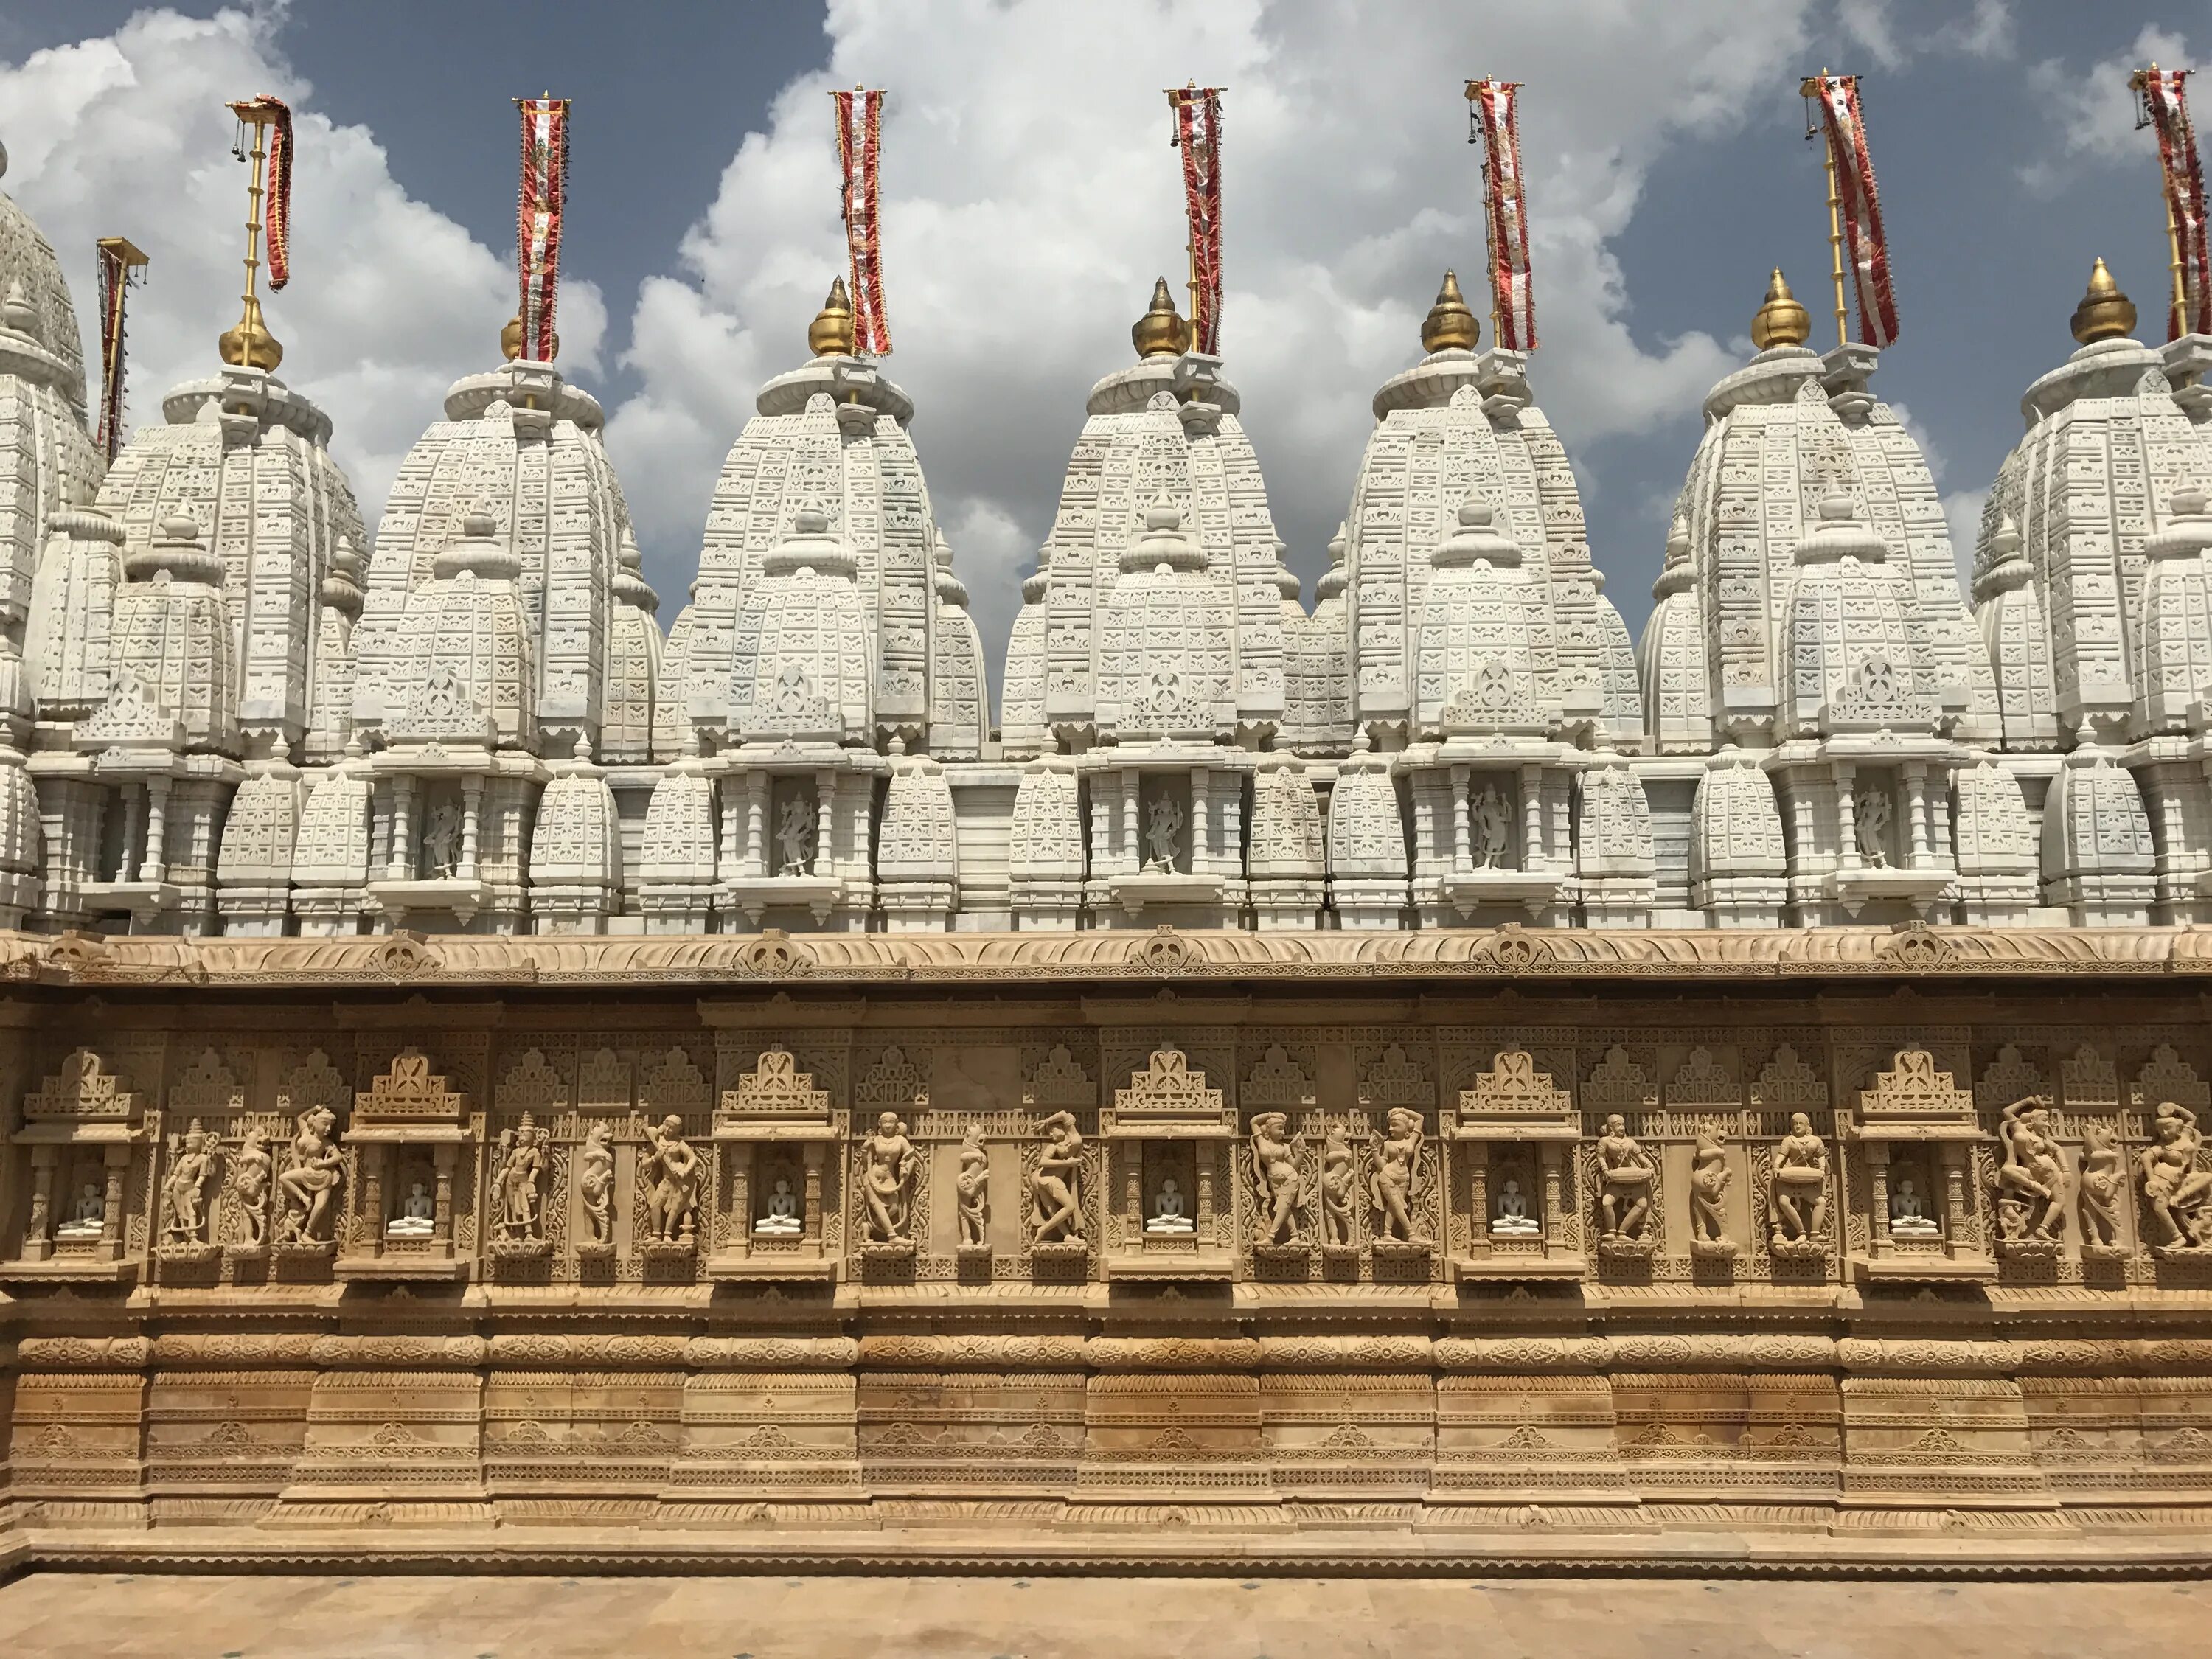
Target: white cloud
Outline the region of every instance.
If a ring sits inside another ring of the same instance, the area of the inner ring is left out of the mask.
[[[2150,132],[2136,130],[2136,100],[2128,84],[2129,76],[2154,61],[2171,66],[2196,61],[2183,37],[2155,26],[2145,26],[2128,49],[2081,70],[2051,58],[2032,64],[2027,76],[2029,96],[2045,117],[2043,126],[2057,138],[2051,152],[2019,167],[2019,176],[2028,187],[2042,194],[2053,194],[2086,167],[2124,164],[2155,168],[2156,143]]]
[[[1990,493],[1986,488],[1963,489],[1944,495],[1942,500],[1962,592],[1971,599],[1972,568],[1984,510]]]
[[[896,377],[916,399],[914,437],[994,660],[1017,602],[1013,580],[1047,532],[1090,384],[1130,358],[1127,332],[1158,274],[1182,279],[1184,220],[1163,88],[1191,79],[1225,86],[1225,352],[1293,564],[1310,577],[1349,498],[1376,385],[1418,357],[1418,325],[1446,265],[1458,268],[1480,312],[1483,223],[1460,85],[1468,72],[1509,72],[1531,87],[1522,114],[1543,339],[1534,384],[1571,449],[1680,416],[1737,359],[1705,334],[1654,343],[1632,335],[1630,298],[1610,245],[1634,214],[1648,166],[1672,141],[1729,129],[1796,63],[1805,6],[1769,4],[1753,30],[1727,2],[1494,8],[1127,4],[1105,8],[967,1],[922,8],[836,0],[829,12],[831,62],[778,96],[767,131],[749,136],[684,246],[680,276],[644,286],[627,358],[643,389],[614,413],[609,441],[648,544],[695,550],[714,473],[762,379],[803,359],[805,329],[843,258],[827,89],[860,82],[890,88],[884,159],[885,265]]]
[[[0,64],[0,98],[10,161],[4,185],[36,219],[58,252],[85,327],[87,363],[98,362],[93,244],[100,234],[125,234],[152,255],[149,283],[131,296],[130,407],[137,421],[159,420],[161,398],[171,386],[216,370],[216,337],[238,318],[246,171],[230,158],[230,100],[270,92],[293,104],[295,123],[291,284],[264,302],[269,326],[287,349],[280,375],[332,416],[335,449],[373,526],[403,453],[440,412],[445,389],[461,374],[497,362],[497,331],[515,307],[512,254],[490,251],[455,222],[411,198],[391,176],[384,151],[364,127],[335,125],[312,109],[312,88],[291,70],[272,41],[282,13],[227,11],[200,20],[164,10],[137,13],[112,34]],[[607,325],[605,301],[589,283],[564,283],[561,325],[565,366],[593,368]]]

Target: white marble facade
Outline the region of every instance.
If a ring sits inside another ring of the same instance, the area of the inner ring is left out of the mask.
[[[2027,389],[2025,434],[1997,475],[1965,589],[1924,457],[1872,388],[1875,352],[1807,349],[1805,313],[1777,274],[1754,324],[1757,355],[1711,390],[1640,643],[1604,593],[1565,448],[1534,400],[1526,356],[1486,349],[1453,280],[1423,325],[1423,356],[1376,392],[1374,428],[1310,611],[1288,568],[1227,364],[1192,352],[1164,283],[1133,332],[1138,357],[1093,386],[1009,646],[994,726],[981,643],[909,431],[913,400],[852,345],[842,286],[813,322],[805,361],[764,385],[715,484],[690,596],[664,631],[592,398],[552,365],[514,360],[459,380],[404,463],[373,538],[328,447],[331,419],[266,368],[233,360],[173,390],[106,468],[88,437],[78,321],[55,254],[19,206],[0,195],[0,926],[220,934],[1142,928],[1723,927],[2212,921],[2211,338],[2146,346],[2100,264],[2074,323],[2079,349]]]

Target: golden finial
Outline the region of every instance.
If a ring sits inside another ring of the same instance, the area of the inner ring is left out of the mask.
[[[503,358],[510,362],[518,360],[521,355],[523,338],[523,328],[519,313],[508,320],[502,327],[500,333],[500,344]]]
[[[1810,321],[1807,309],[1795,299],[1780,268],[1773,269],[1765,301],[1753,317],[1751,333],[1755,349],[1762,352],[1778,346],[1802,346],[1809,333]]]
[[[1148,309],[1131,328],[1132,341],[1140,359],[1157,356],[1178,356],[1188,348],[1189,331],[1185,320],[1176,312],[1170,290],[1164,277],[1158,279]]]
[[[1420,338],[1425,351],[1432,354],[1449,349],[1473,349],[1480,337],[1479,321],[1466,304],[1454,271],[1447,270],[1437,299],[1423,322]]]
[[[251,368],[270,373],[280,366],[284,349],[265,327],[258,296],[245,295],[240,322],[218,337],[220,358],[227,366]]]
[[[2095,258],[2085,295],[2072,313],[2071,331],[2077,343],[2086,345],[2104,340],[2129,337],[2136,325],[2138,315],[2135,305],[2119,289],[2101,258]]]
[[[807,337],[809,348],[816,356],[849,356],[854,354],[855,337],[853,313],[842,276],[835,278],[823,306],[810,326]]]

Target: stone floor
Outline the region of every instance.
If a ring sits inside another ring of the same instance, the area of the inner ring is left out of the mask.
[[[848,1577],[750,1578],[348,1577],[169,1576],[46,1572],[0,1585],[0,1652],[15,1659],[143,1656],[161,1659],[841,1659],[841,1656],[1098,1656],[1153,1659],[1188,1652],[1218,1659],[1474,1654],[1487,1659],[1852,1659],[1936,1654],[1943,1659],[2151,1659],[2197,1652],[2212,1613],[2212,1583],[1932,1584],[1729,1581]]]

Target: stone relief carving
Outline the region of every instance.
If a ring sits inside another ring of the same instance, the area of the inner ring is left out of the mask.
[[[971,1124],[965,1132],[958,1153],[958,1168],[956,1178],[957,1212],[959,1231],[958,1243],[963,1249],[988,1249],[990,1216],[988,1183],[990,1160],[980,1126]]]
[[[1997,1174],[1996,1210],[2001,1243],[2015,1245],[2034,1243],[2055,1245],[2062,1236],[2066,1215],[2064,1202],[2068,1182],[2063,1161],[2052,1133],[2049,1100],[2038,1095],[2011,1101],[2000,1113],[1997,1132],[2005,1153]]]
[[[1692,1155],[1689,1192],[1693,1249],[1698,1246],[1733,1246],[1728,1238],[1724,1200],[1735,1174],[1718,1133],[1710,1126],[1698,1127]]]
[[[1254,1233],[1255,1245],[1264,1248],[1299,1243],[1304,1181],[1290,1136],[1287,1115],[1279,1111],[1267,1111],[1254,1115],[1249,1139],[1250,1174],[1258,1219]]]
[[[1625,1118],[1618,1113],[1608,1115],[1596,1145],[1599,1180],[1600,1243],[1640,1245],[1650,1243],[1648,1232],[1653,1206],[1653,1189],[1657,1171],[1656,1161],[1637,1139],[1628,1133]]]
[[[2197,1168],[2203,1141],[2195,1111],[2169,1101],[2158,1105],[2153,1126],[2154,1141],[2137,1155],[2137,1170],[2148,1212],[2148,1230],[2153,1248],[2168,1251],[2195,1250],[2212,1246],[2212,1214],[2208,1214],[2208,1198],[2212,1198],[2212,1172]]]
[[[1080,1187],[1083,1139],[1072,1114],[1063,1110],[1048,1115],[1037,1127],[1045,1141],[1031,1178],[1036,1218],[1031,1239],[1036,1245],[1079,1244],[1085,1242]]]
[[[276,1231],[278,1243],[326,1247],[333,1243],[331,1229],[337,1193],[343,1180],[342,1159],[336,1145],[334,1115],[325,1107],[313,1107],[298,1115],[285,1166],[277,1179],[282,1200]]]
[[[647,1191],[647,1219],[653,1243],[688,1248],[695,1243],[698,1223],[698,1194],[701,1174],[699,1156],[684,1137],[682,1118],[671,1113],[646,1130],[652,1151],[641,1164],[641,1172],[650,1183]]]
[[[2126,1195],[2125,1156],[2110,1124],[2093,1121],[2084,1126],[2078,1196],[2082,1247],[2085,1252],[2111,1252],[2124,1249],[2121,1235],[2121,1207]]]
[[[909,1231],[909,1216],[922,1158],[908,1137],[906,1123],[893,1111],[880,1114],[875,1131],[863,1141],[861,1149],[865,1170],[862,1194],[867,1210],[864,1237],[867,1243],[911,1248],[914,1242]]]
[[[494,1224],[495,1241],[513,1244],[541,1243],[544,1237],[544,1203],[548,1155],[545,1133],[526,1112],[516,1127],[501,1132],[499,1139],[499,1168],[496,1179],[498,1212]]]
[[[1827,1242],[1829,1156],[1826,1143],[1814,1132],[1807,1113],[1792,1113],[1789,1133],[1775,1146],[1770,1202],[1772,1229],[1769,1248],[1775,1255],[1825,1254]]]
[[[1323,1145],[1319,1191],[1323,1246],[1331,1249],[1349,1248],[1355,1243],[1354,1195],[1357,1183],[1356,1158],[1342,1125],[1332,1123],[1327,1130]]]
[[[615,1158],[611,1128],[605,1123],[594,1123],[586,1133],[578,1166],[578,1185],[588,1235],[583,1243],[592,1248],[611,1248],[615,1239],[613,1205],[615,1182]]]
[[[1412,1198],[1422,1177],[1425,1139],[1422,1114],[1409,1108],[1395,1108],[1387,1115],[1388,1132],[1378,1149],[1375,1170],[1370,1182],[1370,1195],[1377,1218],[1376,1237],[1378,1242],[1394,1242],[1425,1247],[1432,1242],[1421,1235],[1413,1220]]]
[[[230,1192],[235,1212],[242,1218],[246,1236],[242,1243],[249,1249],[265,1247],[269,1242],[269,1214],[273,1164],[263,1132],[251,1125],[242,1132],[240,1147],[230,1161]]]
[[[208,1242],[208,1192],[216,1176],[215,1139],[203,1131],[199,1120],[193,1119],[184,1134],[173,1141],[171,1166],[162,1190],[164,1214],[161,1237],[165,1246],[201,1247]]]

